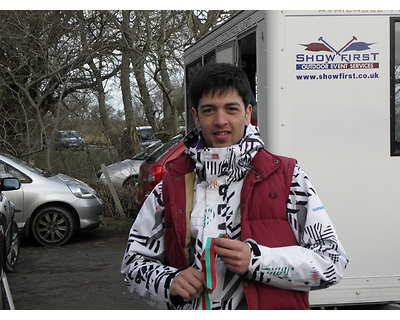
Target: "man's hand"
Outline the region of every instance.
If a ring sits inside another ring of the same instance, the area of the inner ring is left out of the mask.
[[[215,248],[215,253],[219,255],[224,264],[226,268],[239,275],[244,274],[247,270],[250,261],[251,253],[250,247],[246,243],[236,240],[229,239],[223,238],[217,238],[214,240]]]
[[[170,296],[180,296],[184,299],[188,300],[192,298],[203,291],[206,283],[205,278],[202,272],[191,267],[184,270],[177,275],[172,282],[170,289]]]

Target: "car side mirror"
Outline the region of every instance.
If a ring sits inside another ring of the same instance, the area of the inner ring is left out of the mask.
[[[12,177],[3,177],[5,178],[0,178],[0,191],[7,191],[16,190],[20,189],[20,182],[18,178]]]

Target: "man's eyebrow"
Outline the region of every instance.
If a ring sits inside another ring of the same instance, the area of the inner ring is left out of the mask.
[[[231,101],[233,102],[228,102],[224,104],[225,107],[230,106],[241,106],[241,103],[236,101]],[[210,107],[214,107],[217,105],[210,103],[206,104],[204,104],[199,106],[199,109]]]
[[[231,105],[241,106],[241,103],[236,101],[231,101],[233,102],[229,102],[224,105],[227,106],[233,106]]]
[[[215,105],[213,104],[202,104],[204,105],[200,105],[199,108],[201,109],[211,107],[215,107]]]

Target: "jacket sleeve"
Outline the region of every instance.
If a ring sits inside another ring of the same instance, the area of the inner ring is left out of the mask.
[[[170,284],[178,270],[172,267],[163,264],[164,256],[163,206],[162,197],[162,185],[160,183],[147,198],[130,230],[126,250],[122,261],[121,272],[125,278],[125,282],[131,292],[135,292],[149,304],[158,309],[169,309],[174,308],[170,302],[169,291]]]
[[[287,205],[288,221],[299,245],[286,247],[272,248],[259,245],[252,239],[245,240],[252,249],[252,256],[246,277],[258,281],[280,288],[302,291],[325,288],[339,282],[343,276],[344,271],[348,262],[346,254],[338,238],[337,234],[327,213],[306,174],[297,164],[293,176],[292,184]]]

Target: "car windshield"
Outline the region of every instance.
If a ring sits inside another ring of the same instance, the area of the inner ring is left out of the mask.
[[[13,156],[9,154],[4,153],[0,153],[2,155],[10,159],[19,165],[32,172],[43,175],[48,177],[49,176],[55,175],[55,173],[52,173],[35,167],[24,161]]]
[[[75,131],[60,131],[59,133],[61,137],[66,138],[72,138],[79,137],[79,134]]]
[[[145,161],[148,163],[154,163],[170,149],[174,146],[181,140],[182,140],[183,136],[182,134],[179,135],[174,137],[155,150],[155,151],[148,156]]]
[[[136,155],[131,159],[136,160],[145,160],[147,156],[149,156],[151,153],[162,145],[162,143],[161,141],[157,141],[146,148],[141,152]]]

